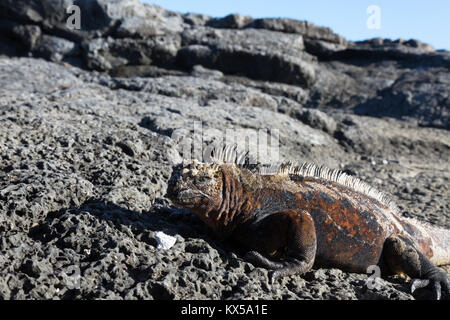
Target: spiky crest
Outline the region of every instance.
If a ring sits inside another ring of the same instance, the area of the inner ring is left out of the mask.
[[[318,178],[337,183],[375,199],[389,207],[396,213],[398,213],[398,209],[393,201],[384,193],[371,186],[365,182],[355,177],[351,176],[340,170],[327,168],[327,167],[305,162],[300,164],[288,161],[270,165],[261,165],[250,156],[248,152],[238,152],[236,146],[226,146],[213,149],[213,157],[212,155],[213,164],[232,163],[240,167],[262,175],[293,175],[301,177],[309,177]]]

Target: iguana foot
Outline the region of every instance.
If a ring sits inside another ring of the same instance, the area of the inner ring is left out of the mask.
[[[270,281],[271,285],[272,284],[277,280],[282,277],[298,273],[301,274],[305,272],[305,271],[311,267],[304,261],[293,258],[289,258],[291,259],[287,259],[281,263],[282,267],[275,270],[271,272],[269,277]]]
[[[278,269],[283,267],[283,263],[277,262],[272,261],[265,257],[263,255],[256,251],[250,251],[245,254],[244,259],[253,264],[259,266],[263,267],[267,269]]]
[[[449,297],[449,280],[447,274],[434,265],[434,264],[419,251],[414,246],[408,239],[401,238],[401,237],[394,236],[387,239],[384,246],[383,253],[386,262],[392,271],[397,273],[401,272],[406,274],[412,278],[411,285],[411,294],[417,289],[426,287],[431,285],[437,300],[441,299],[441,291],[444,291]]]
[[[431,287],[434,292],[436,300],[441,300],[441,291],[445,292],[447,296],[450,296],[450,288],[449,281],[447,275],[443,272],[436,268],[426,279],[413,279],[411,282],[411,295],[417,289],[423,288],[427,287],[431,285]]]
[[[249,262],[256,266],[259,266],[267,269],[274,270],[276,270],[269,273],[269,283],[272,284],[281,276],[277,269],[282,269],[284,265],[280,262],[278,262],[272,261],[260,254],[259,252],[255,251],[250,251],[245,254],[244,259]]]
[[[251,231],[250,235],[264,234],[264,230],[279,230],[275,238],[269,237],[259,237],[251,240],[258,245],[253,247],[259,251],[254,250],[248,252],[244,258],[255,265],[261,266],[275,271],[270,273],[270,282],[272,283],[278,278],[294,274],[302,274],[308,271],[313,265],[317,246],[314,222],[311,216],[305,211],[299,211],[293,210],[284,210],[270,214],[264,219],[253,225]],[[280,251],[283,248],[281,256],[286,258],[278,261],[272,261],[269,257],[275,257]],[[258,252],[258,251],[265,253],[269,258]],[[280,239],[283,242],[277,243]],[[247,231],[246,235],[249,236]]]
[[[289,258],[284,260],[280,262],[273,261],[265,257],[257,251],[250,251],[245,254],[244,259],[253,264],[259,266],[272,270],[269,275],[270,284],[272,284],[278,279],[285,276],[297,273],[301,273],[305,272],[305,267],[312,263],[305,263],[305,261],[293,258]]]

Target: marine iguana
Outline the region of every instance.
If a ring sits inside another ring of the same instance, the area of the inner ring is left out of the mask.
[[[187,208],[193,212],[222,239],[230,238],[248,250],[244,258],[254,264],[273,270],[270,277],[271,283],[282,276],[305,273],[313,267],[335,267],[350,272],[365,273],[369,265],[378,265],[383,274],[402,273],[412,278],[411,293],[416,289],[432,285],[437,299],[441,298],[441,290],[449,294],[449,278],[436,265],[450,264],[450,230],[438,228],[411,218],[402,217],[395,205],[384,193],[378,191],[362,181],[343,172],[307,163],[296,165],[289,162],[267,167],[250,164],[248,154],[238,154],[235,147],[226,147],[215,153],[212,163],[201,163],[195,160],[176,165],[168,184],[167,195],[176,206]]]

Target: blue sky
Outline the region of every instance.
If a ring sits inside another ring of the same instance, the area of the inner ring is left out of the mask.
[[[344,0],[340,1],[324,0],[275,0],[229,0],[225,1],[213,0],[141,0],[144,2],[156,4],[170,10],[183,13],[187,12],[202,13],[217,17],[225,16],[230,13],[237,13],[251,16],[255,18],[266,17],[285,17],[310,21],[317,25],[330,27],[334,31],[349,40],[361,40],[376,37],[395,39],[402,38],[407,40],[413,38],[429,44],[438,49],[445,49],[450,50],[450,0]],[[365,10],[371,5],[376,5],[381,9],[380,24],[381,29],[369,29],[366,24],[370,16]]]

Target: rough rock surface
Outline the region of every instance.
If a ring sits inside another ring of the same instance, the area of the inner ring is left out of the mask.
[[[164,299],[412,299],[404,279],[392,276],[381,279],[379,288],[369,289],[366,283],[369,275],[347,273],[334,269],[315,269],[302,276],[289,276],[270,286],[266,271],[243,260],[240,250],[218,240],[191,213],[174,208],[164,196],[172,164],[182,159],[181,146],[194,142],[206,144],[224,135],[227,129],[238,138],[244,130],[278,131],[280,159],[307,160],[344,170],[391,194],[404,215],[419,218],[450,229],[450,117],[450,52],[435,49],[416,40],[398,41],[375,39],[351,43],[327,28],[288,19],[254,19],[237,15],[215,18],[199,14],[179,14],[133,0],[115,0],[75,1],[81,8],[82,30],[73,30],[66,27],[67,9],[74,1],[49,1],[0,0],[0,299],[45,298]],[[175,237],[175,244],[166,250],[158,248],[159,232]],[[427,289],[421,289],[414,298],[427,297]]]

